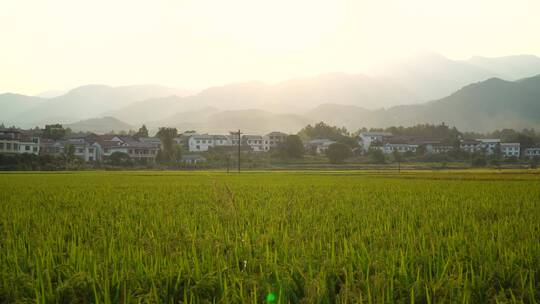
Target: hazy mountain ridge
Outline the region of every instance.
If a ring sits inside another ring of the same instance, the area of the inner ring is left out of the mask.
[[[512,56],[497,57],[489,58],[491,57],[474,56],[467,60],[468,63],[472,64],[505,76],[505,80],[517,80],[522,78],[531,77],[540,73],[540,58],[533,55],[516,55]]]
[[[427,101],[441,98],[449,95],[466,85],[495,77],[507,80],[517,80],[522,78],[531,77],[540,73],[540,58],[533,55],[522,55],[498,57],[488,57],[474,56],[467,60],[452,60],[436,53],[424,53],[400,60],[388,62],[373,69],[372,75],[383,76],[393,79],[403,87],[414,92],[421,98],[417,101]]]
[[[259,133],[265,133],[278,130],[279,131],[294,133],[306,125],[315,121],[302,115],[274,113],[258,109],[234,110],[220,111],[214,108],[205,108],[200,110],[178,113],[164,120],[151,122],[147,125],[151,128],[155,130],[159,127],[165,126],[170,127],[175,127],[182,131],[189,130],[194,130],[204,133],[206,132],[211,133],[224,134],[241,128],[243,132],[256,134]]]
[[[48,99],[40,99],[42,102],[22,112],[10,115],[8,119],[14,123],[31,124],[35,122],[48,120],[49,117],[68,117],[68,120],[75,121],[100,116],[102,113],[121,108],[139,100],[180,94],[184,91],[177,89],[151,85],[141,85],[113,87],[104,85],[86,85],[70,90],[66,94],[56,97]],[[5,103],[18,104],[17,100],[10,99]]]
[[[336,119],[336,113],[342,112],[341,106],[333,108],[327,107],[318,111],[314,110],[307,114],[333,124],[344,125],[353,130],[363,127],[384,127],[401,125],[408,126],[420,123],[439,123],[444,122],[450,125],[454,125],[461,130],[470,131],[487,131],[504,128],[540,128],[540,75],[533,77],[527,78],[512,82],[496,78],[492,78],[485,81],[468,85],[451,95],[441,99],[417,105],[405,105],[393,107],[385,110],[368,111],[366,114],[365,109],[356,109],[359,113],[357,121],[341,124]]]
[[[46,101],[46,99],[38,97],[24,95],[11,93],[7,93],[3,94],[0,94],[0,121],[5,122],[10,122],[16,116],[33,108]]]
[[[100,118],[95,118],[84,120],[79,121],[71,124],[67,124],[66,126],[76,132],[81,131],[93,132],[100,134],[106,133],[112,131],[124,131],[133,130],[134,127],[113,117],[102,117]]]
[[[181,129],[212,130],[236,129],[235,124],[247,129],[266,130],[272,125],[291,131],[306,124],[321,120],[354,130],[360,127],[375,127],[444,121],[449,124],[454,124],[466,130],[478,130],[508,126],[531,127],[537,126],[539,96],[537,76],[513,82],[505,80],[521,74],[529,74],[536,70],[540,74],[540,58],[533,56],[512,56],[496,58],[474,57],[465,61],[451,60],[437,54],[425,54],[397,64],[391,63],[398,71],[390,76],[371,77],[359,74],[334,73],[270,84],[255,82],[238,83],[208,88],[194,95],[180,97],[173,93],[183,94],[177,89],[155,86],[133,86],[113,87],[101,85],[92,85],[76,88],[61,96],[47,99],[15,94],[0,94],[0,118],[4,123],[30,127],[56,122],[67,124],[91,118],[109,116],[126,122],[126,126],[137,126],[143,123],[155,128],[159,126],[175,126]],[[433,98],[430,102],[418,104],[422,96],[427,96],[436,91],[451,91],[443,98]],[[488,75],[511,74],[507,77],[500,76],[498,80]],[[457,86],[466,80],[466,84]]]

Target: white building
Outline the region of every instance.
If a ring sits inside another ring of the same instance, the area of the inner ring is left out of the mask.
[[[395,152],[402,153],[411,152],[415,153],[418,146],[417,144],[403,143],[387,143],[379,147],[385,155],[386,154],[391,154]]]
[[[368,151],[372,143],[376,142],[380,142],[381,143],[386,139],[392,137],[393,135],[392,133],[384,132],[364,132],[359,135],[359,146],[366,152]]]
[[[519,158],[520,156],[520,143],[500,143],[500,146],[501,154],[505,156],[506,157],[514,157]]]
[[[30,141],[23,141],[19,142],[18,146],[19,148],[19,153],[27,153],[31,154],[38,155],[40,150],[40,143],[39,138],[36,138]]]
[[[426,151],[426,153],[431,154],[438,154],[447,153],[453,150],[454,148],[453,146],[444,144],[439,142],[428,142],[430,143],[425,143]]]
[[[486,155],[491,155],[497,150],[495,149],[500,149],[501,139],[475,139],[473,140],[463,140],[460,144],[460,149],[467,152],[472,153],[480,151],[485,151]]]
[[[223,146],[231,146],[232,142],[229,136],[223,135],[215,135],[201,134],[203,135],[196,134],[198,135],[193,135],[189,138],[188,145],[190,152],[201,152],[208,151],[208,149],[212,147]]]
[[[265,151],[264,146],[265,148],[263,136],[259,135],[243,135],[242,138],[242,144],[248,145],[251,149],[252,151],[256,152],[260,152]]]
[[[540,147],[533,147],[525,149],[524,153],[525,155],[526,156],[530,158],[535,157],[540,157]]]
[[[486,153],[486,154],[490,155],[495,153],[496,149],[500,149],[500,145],[501,141],[500,139],[477,139],[477,141],[480,141],[482,149],[485,149]]]
[[[285,140],[288,135],[284,133],[280,132],[272,132],[267,134],[263,137],[264,143],[264,147],[262,148],[266,151],[278,147],[281,143],[285,141]]]
[[[36,136],[29,132],[12,129],[0,129],[0,153],[25,154],[23,153],[38,155],[40,151],[40,138]]]

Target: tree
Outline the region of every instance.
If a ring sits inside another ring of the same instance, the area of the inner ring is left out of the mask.
[[[279,146],[278,148],[280,152],[281,155],[288,158],[300,158],[303,156],[304,152],[304,147],[302,142],[299,136],[297,135],[290,135],[285,138],[285,139]]]
[[[61,124],[49,124],[51,125],[46,125],[42,136],[49,139],[56,140],[62,139],[66,134],[66,131]]]
[[[308,139],[329,139],[338,142],[346,144],[352,148],[358,146],[357,139],[350,136],[349,133],[345,127],[339,128],[335,126],[330,126],[323,122],[319,122],[313,126],[309,125],[303,128],[298,134],[301,138]]]
[[[341,143],[335,143],[330,145],[326,151],[326,154],[329,159],[330,163],[335,164],[343,163],[344,160],[352,155],[352,151],[350,147],[348,145]]]
[[[109,164],[115,166],[120,166],[125,167],[130,166],[133,164],[129,155],[123,152],[114,152],[109,156],[108,161]]]
[[[68,170],[69,170],[71,166],[74,162],[76,158],[75,153],[75,149],[74,145],[70,144],[68,144],[64,146],[64,149],[61,155],[61,157],[65,164],[65,169]]]
[[[176,161],[177,159],[176,157],[178,152],[174,145],[174,139],[178,134],[177,128],[160,127],[156,135],[160,139],[162,143],[163,152],[162,159],[169,161]]]
[[[417,156],[424,156],[427,152],[427,150],[426,145],[423,144],[418,146],[415,152]]]
[[[371,149],[369,153],[371,159],[373,163],[378,164],[384,164],[386,161],[385,157],[383,153],[380,149]]]
[[[139,138],[148,137],[149,135],[149,133],[147,127],[143,124],[141,128],[139,128],[138,132],[135,133],[133,137],[137,139]]]

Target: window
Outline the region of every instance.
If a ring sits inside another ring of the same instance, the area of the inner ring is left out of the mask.
[[[11,150],[11,143],[6,143],[6,148],[7,150]]]
[[[15,143],[13,145],[13,150],[17,150],[18,149],[18,145],[19,144]]]
[[[93,148],[89,148],[88,152],[89,150],[89,153],[94,153],[94,149]]]
[[[38,148],[37,147],[33,147],[33,152],[38,152]]]
[[[28,145],[25,146],[25,151],[30,151],[30,146]]]
[[[93,161],[93,157],[91,156],[87,159],[89,159],[89,161]]]
[[[0,149],[4,149],[4,143],[0,143]]]
[[[84,150],[81,148],[77,148],[77,153],[84,153]]]
[[[197,150],[200,150],[200,146],[198,144],[196,147]]]

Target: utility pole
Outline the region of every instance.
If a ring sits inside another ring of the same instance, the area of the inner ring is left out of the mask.
[[[238,133],[238,173],[240,173],[241,167],[241,161],[240,157],[241,153],[241,132],[239,128]]]

